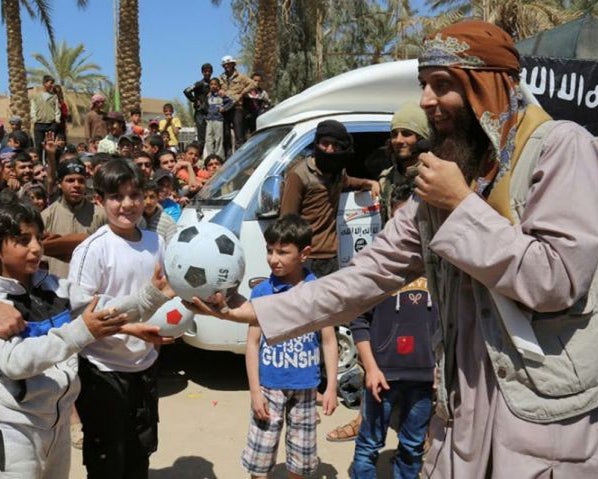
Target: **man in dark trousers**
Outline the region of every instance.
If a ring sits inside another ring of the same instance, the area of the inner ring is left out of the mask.
[[[208,111],[207,102],[207,95],[209,92],[209,84],[214,69],[210,63],[204,63],[201,68],[203,78],[195,83],[195,84],[186,88],[183,92],[186,97],[193,105],[195,113],[194,117],[197,133],[197,142],[200,148],[200,154],[202,154],[205,145],[206,125],[206,116]]]

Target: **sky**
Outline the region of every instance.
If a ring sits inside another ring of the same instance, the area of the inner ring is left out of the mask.
[[[143,97],[166,99],[183,98],[182,90],[201,78],[200,65],[206,62],[212,63],[215,75],[221,73],[220,59],[226,55],[235,56],[240,53],[239,33],[232,17],[230,2],[224,0],[219,7],[214,7],[209,0],[139,0],[141,60],[142,66],[141,89]],[[90,61],[101,66],[101,73],[113,80],[115,75],[114,9],[112,0],[90,0],[85,10],[77,9],[75,0],[53,0],[52,22],[57,43],[65,40],[71,48],[83,42]],[[25,64],[28,68],[40,66],[32,57],[32,53],[40,53],[49,58],[48,36],[39,21],[31,19],[23,9],[21,13]],[[8,95],[8,80],[6,50],[6,27],[2,25],[0,49],[0,95]],[[244,67],[240,64],[237,69],[244,71]]]

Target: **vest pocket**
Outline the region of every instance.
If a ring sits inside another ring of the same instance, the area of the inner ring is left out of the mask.
[[[582,314],[573,314],[570,309],[568,312],[557,316],[549,317],[539,314],[534,315],[532,324],[539,343],[546,356],[544,363],[540,364],[524,360],[526,372],[539,393],[550,397],[559,397],[579,393],[598,385],[598,362],[596,358],[595,351],[598,344],[598,316],[594,316],[593,312]]]

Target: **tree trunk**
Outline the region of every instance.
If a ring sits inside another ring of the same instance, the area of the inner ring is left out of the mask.
[[[323,43],[324,39],[323,26],[325,12],[322,3],[317,1],[315,19],[316,23],[315,28],[315,82],[317,83],[323,80],[324,47]]]
[[[271,92],[278,65],[278,23],[277,0],[259,0],[258,13],[258,22],[257,26],[253,70],[263,72],[263,88],[267,91]]]
[[[141,69],[140,56],[139,23],[138,24],[139,13],[138,0],[120,0],[118,37],[117,44],[117,74],[118,88],[120,92],[121,102],[121,111],[126,115],[131,109],[140,107],[140,89]]]
[[[4,11],[7,36],[7,55],[10,101],[9,105],[11,113],[20,116],[23,120],[23,129],[28,131],[30,127],[30,104],[28,94],[26,72],[22,44],[22,36],[19,0],[3,0]]]

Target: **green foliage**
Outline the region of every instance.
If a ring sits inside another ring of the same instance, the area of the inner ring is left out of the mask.
[[[401,58],[413,58],[418,54],[422,28],[417,12],[412,9],[408,0],[367,0],[357,1],[335,0],[289,0],[281,2],[278,40],[279,61],[273,91],[269,92],[274,101],[280,101],[309,87],[317,82],[318,66],[321,61],[321,80],[366,65]],[[233,17],[241,30],[242,62],[251,66],[255,41],[259,0],[232,0]],[[321,59],[317,58],[321,50]]]
[[[55,46],[49,45],[50,54],[49,58],[38,52],[31,55],[41,66],[37,68],[32,68],[27,70],[28,77],[31,84],[38,85],[42,83],[42,77],[47,74],[51,75],[56,79],[56,83],[63,88],[64,96],[74,124],[81,124],[83,118],[89,107],[90,95],[104,88],[111,88],[111,83],[106,76],[100,73],[100,68],[97,64],[88,62],[90,55],[85,55],[85,48],[82,43],[72,48],[64,41]],[[105,95],[107,99],[114,97]]]
[[[176,115],[181,121],[183,127],[191,127],[195,126],[194,117],[194,111],[193,107],[191,103],[187,101],[183,102],[179,99],[174,99],[169,102],[173,105]]]
[[[98,83],[107,81],[107,77],[100,73],[101,69],[97,64],[88,62],[90,55],[85,55],[85,47],[81,43],[74,47],[71,47],[64,41],[54,47],[49,46],[50,56],[47,57],[40,53],[35,53],[31,55],[42,67],[27,69],[31,84],[41,84],[41,80],[44,75],[49,74],[55,78],[57,83],[65,89],[76,92],[80,92],[93,93]]]

